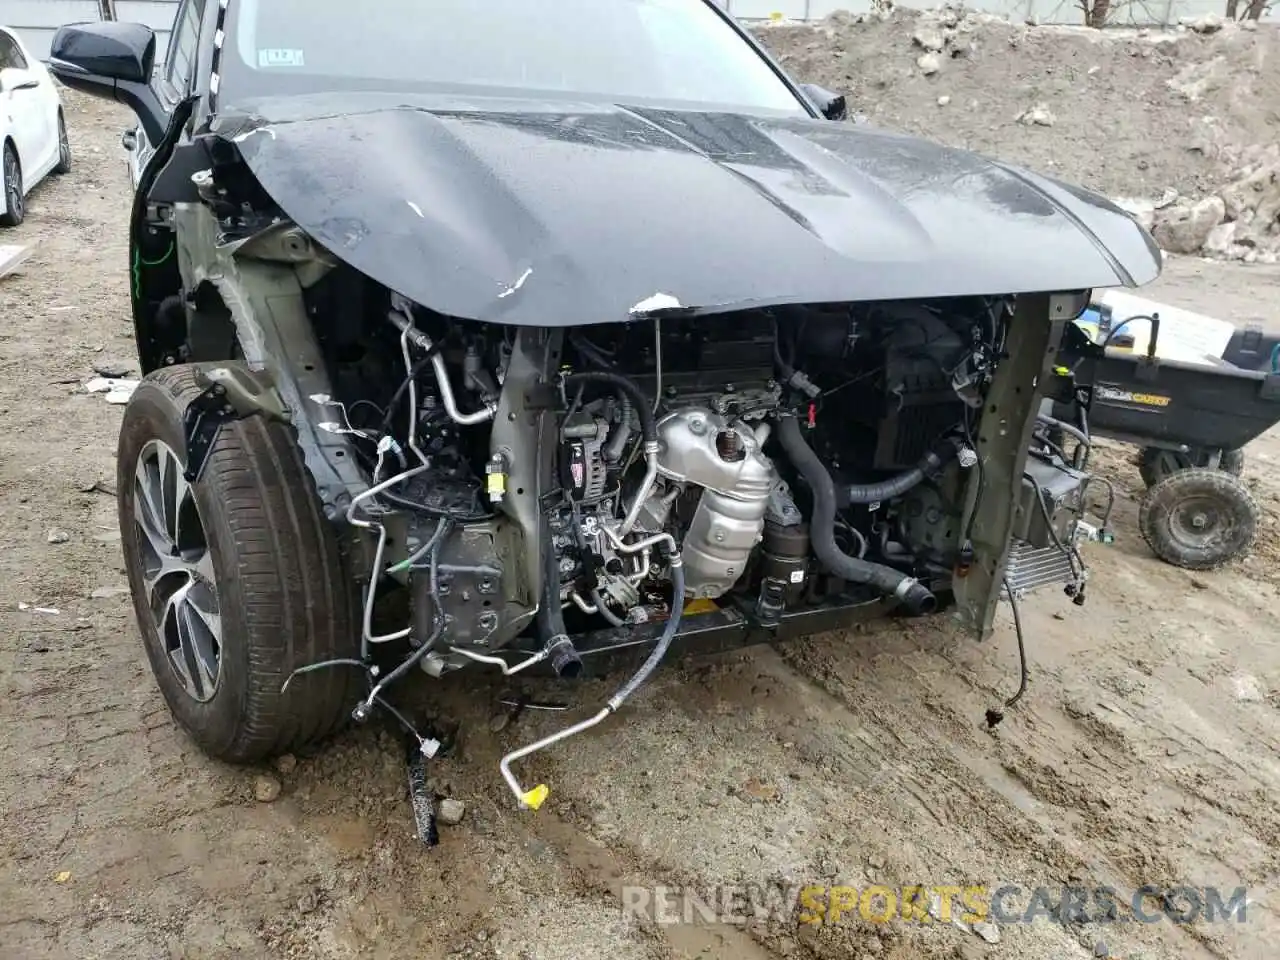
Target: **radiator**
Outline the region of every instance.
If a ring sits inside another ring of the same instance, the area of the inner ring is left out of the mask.
[[[1077,583],[1078,577],[1068,556],[1056,546],[1037,548],[1025,541],[1015,540],[1011,546],[1004,579],[1015,596],[1046,585],[1064,586]]]

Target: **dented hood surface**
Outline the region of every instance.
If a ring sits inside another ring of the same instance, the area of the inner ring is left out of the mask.
[[[259,103],[212,131],[235,141],[247,165],[287,215],[339,258],[393,290],[446,315],[508,323],[562,326],[623,320],[659,306],[722,310],[756,304],[896,299],[1057,291],[1146,284],[1160,273],[1160,253],[1148,235],[1117,206],[1087,191],[927,141],[831,121],[594,104],[362,97],[345,99],[300,97]]]

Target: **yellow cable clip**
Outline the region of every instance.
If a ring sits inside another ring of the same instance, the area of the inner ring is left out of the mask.
[[[528,791],[521,798],[521,805],[527,809],[538,810],[545,801],[549,793],[549,789],[544,783],[539,785]]]

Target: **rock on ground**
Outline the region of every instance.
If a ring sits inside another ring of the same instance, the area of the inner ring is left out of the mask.
[[[1212,196],[1198,202],[1181,201],[1174,206],[1160,212],[1154,225],[1153,236],[1164,250],[1175,253],[1188,254],[1197,252],[1225,217],[1225,206],[1221,198]]]
[[[459,825],[466,815],[466,807],[463,801],[451,798],[446,798],[440,802],[437,814],[438,821],[446,825]]]

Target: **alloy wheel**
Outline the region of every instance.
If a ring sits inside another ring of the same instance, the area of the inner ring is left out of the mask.
[[[68,134],[65,122],[60,115],[58,122],[59,150],[59,165],[64,168],[69,167],[71,159],[71,154]]]
[[[152,440],[144,446],[137,461],[133,494],[133,519],[141,560],[146,603],[170,665],[188,695],[198,702],[208,702],[217,691],[222,667],[222,628],[216,580],[209,543],[190,484],[185,478],[183,465],[173,450],[162,441]]]
[[[6,150],[4,154],[3,169],[3,179],[6,189],[7,208],[10,216],[16,220],[22,219],[24,208],[24,195],[20,169],[16,158],[11,150]]]

